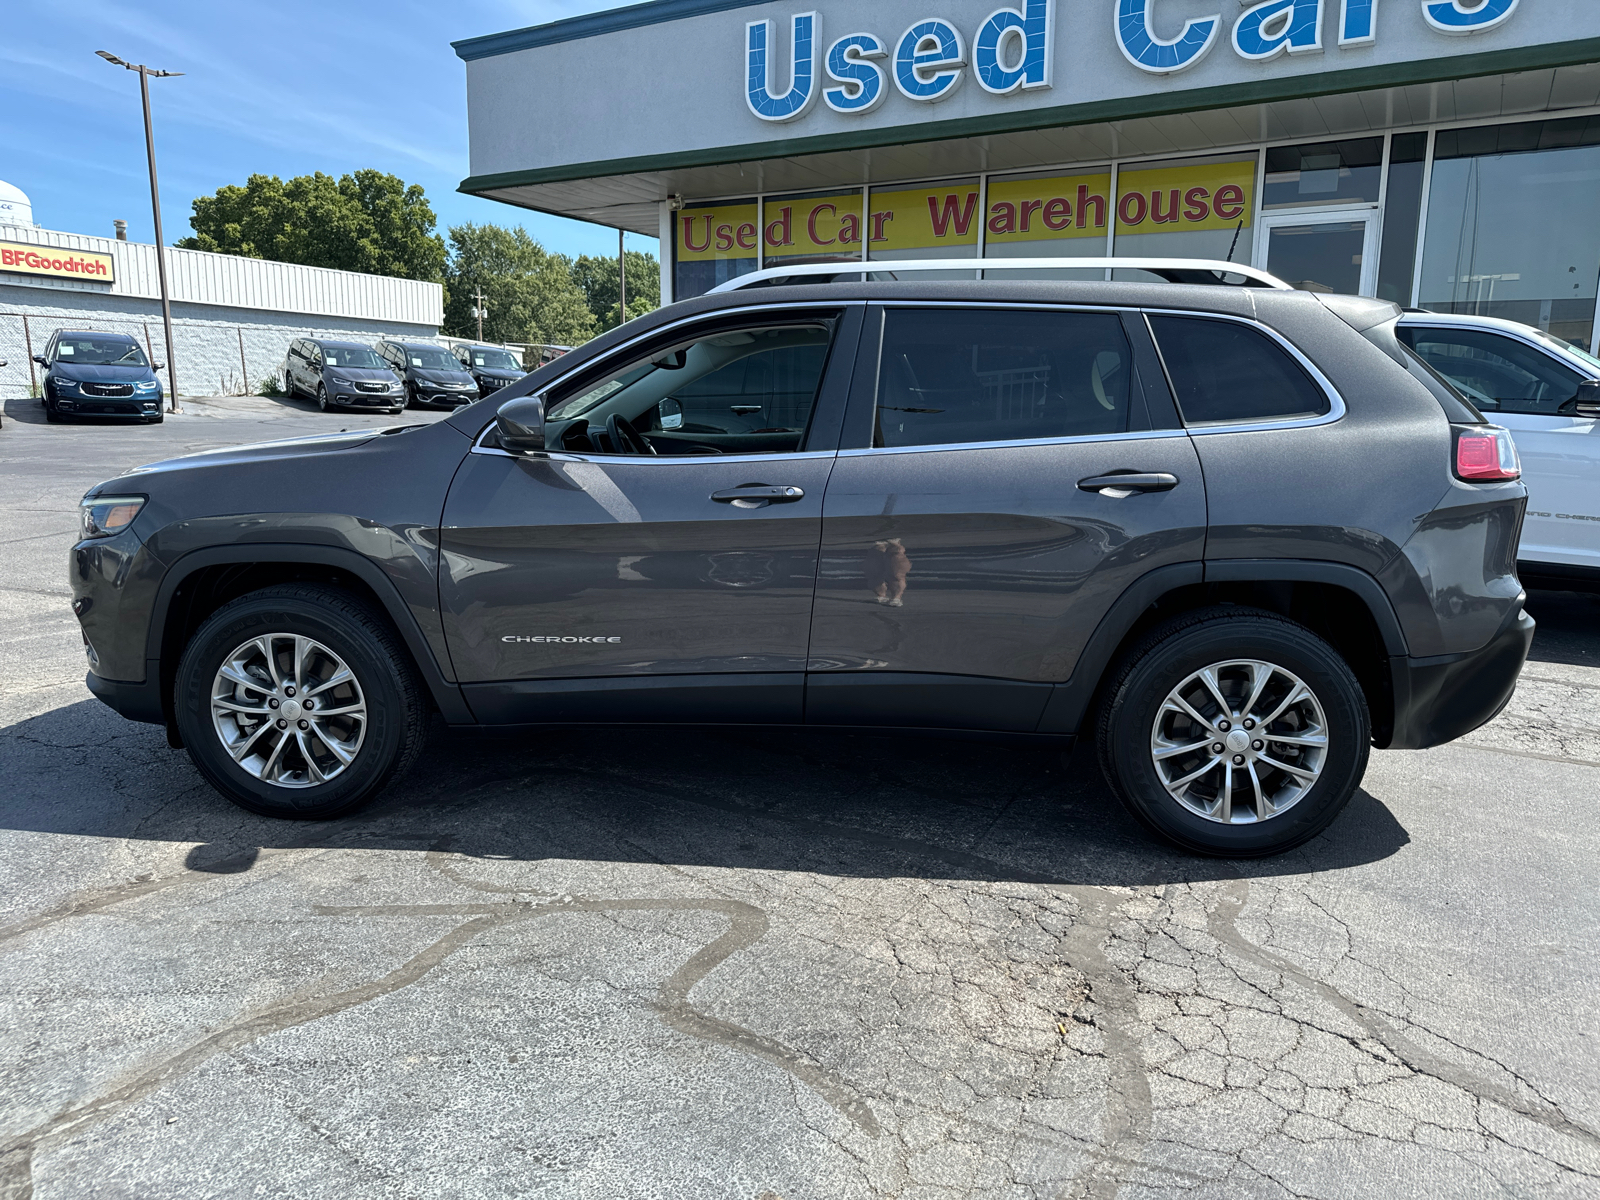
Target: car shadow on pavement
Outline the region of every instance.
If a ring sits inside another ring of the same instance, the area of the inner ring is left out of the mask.
[[[34,397],[6,399],[3,403],[3,412],[5,421],[14,421],[20,424],[42,425],[47,423],[44,409],[39,399]]]
[[[1600,611],[1600,587],[1596,591],[1554,590],[1530,588],[1525,608],[1538,624],[1529,661],[1600,668]]]
[[[437,728],[417,768],[362,811],[337,821],[301,822],[257,817],[235,808],[203,781],[183,752],[168,749],[161,729],[127,722],[89,699],[0,730],[0,828],[107,838],[198,844],[188,858],[190,868],[226,873],[248,869],[261,849],[433,850],[489,860],[605,862],[834,875],[1129,886],[1292,875],[1357,866],[1390,857],[1410,839],[1387,806],[1361,790],[1329,830],[1296,851],[1264,860],[1222,861],[1185,854],[1147,836],[1110,794],[1086,746],[1066,757],[1055,751],[952,739],[815,732],[648,729],[552,729],[515,738],[473,738]]]

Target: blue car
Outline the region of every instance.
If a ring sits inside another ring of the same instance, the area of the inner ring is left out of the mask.
[[[85,415],[133,418],[149,424],[162,422],[163,389],[154,372],[161,364],[153,366],[134,337],[121,334],[61,330],[52,335],[44,353],[33,360],[45,368],[42,399],[48,422],[55,423]]]

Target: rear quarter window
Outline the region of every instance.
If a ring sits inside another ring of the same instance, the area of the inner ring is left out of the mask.
[[[1149,320],[1185,423],[1190,426],[1315,418],[1332,411],[1327,393],[1281,345],[1252,326],[1206,317],[1150,316]]]

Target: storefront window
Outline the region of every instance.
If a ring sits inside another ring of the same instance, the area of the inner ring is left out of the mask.
[[[868,226],[868,257],[873,260],[942,259],[976,258],[981,216],[978,210],[979,186],[974,178],[912,188],[873,189],[870,195]],[[927,273],[931,277],[972,277],[971,271]],[[902,272],[896,278],[911,277]]]
[[[721,283],[757,269],[757,203],[753,200],[736,200],[712,204],[687,206],[674,214],[674,296],[679,300],[701,295]]]
[[[988,183],[984,257],[1004,258],[1027,257],[1105,257],[1112,211],[1109,169],[1066,175],[1056,173],[991,177]],[[1083,271],[1006,272],[1006,278],[1041,277],[1085,278]],[[1102,270],[1088,277],[1103,277]]]
[[[768,197],[765,201],[764,266],[775,266],[784,263],[861,259],[863,216],[863,192],[857,189],[845,192]]]
[[[1117,257],[1172,257],[1199,258],[1248,263],[1252,255],[1256,156],[1193,160],[1125,167],[1119,174],[1115,222],[1116,231],[1114,252]],[[1117,277],[1138,278],[1133,274],[1119,272]]]
[[[1267,149],[1263,209],[1303,208],[1379,202],[1384,141],[1380,136],[1335,142],[1317,143]]]
[[[1600,121],[1581,117],[1573,121],[1555,121],[1442,132],[1437,135],[1423,261],[1421,304],[1431,310],[1506,318],[1534,326],[1582,346],[1592,346],[1600,262],[1600,221],[1595,220],[1595,200],[1600,168]]]
[[[1411,302],[1427,143],[1427,133],[1396,134],[1391,141],[1389,176],[1386,195],[1377,294],[1379,298],[1408,306]]]

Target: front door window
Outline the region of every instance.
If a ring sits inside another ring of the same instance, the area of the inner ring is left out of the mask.
[[[1428,363],[1459,386],[1482,412],[1556,415],[1561,406],[1575,397],[1582,376],[1542,351],[1509,337],[1481,330],[1401,326],[1401,336]]]

